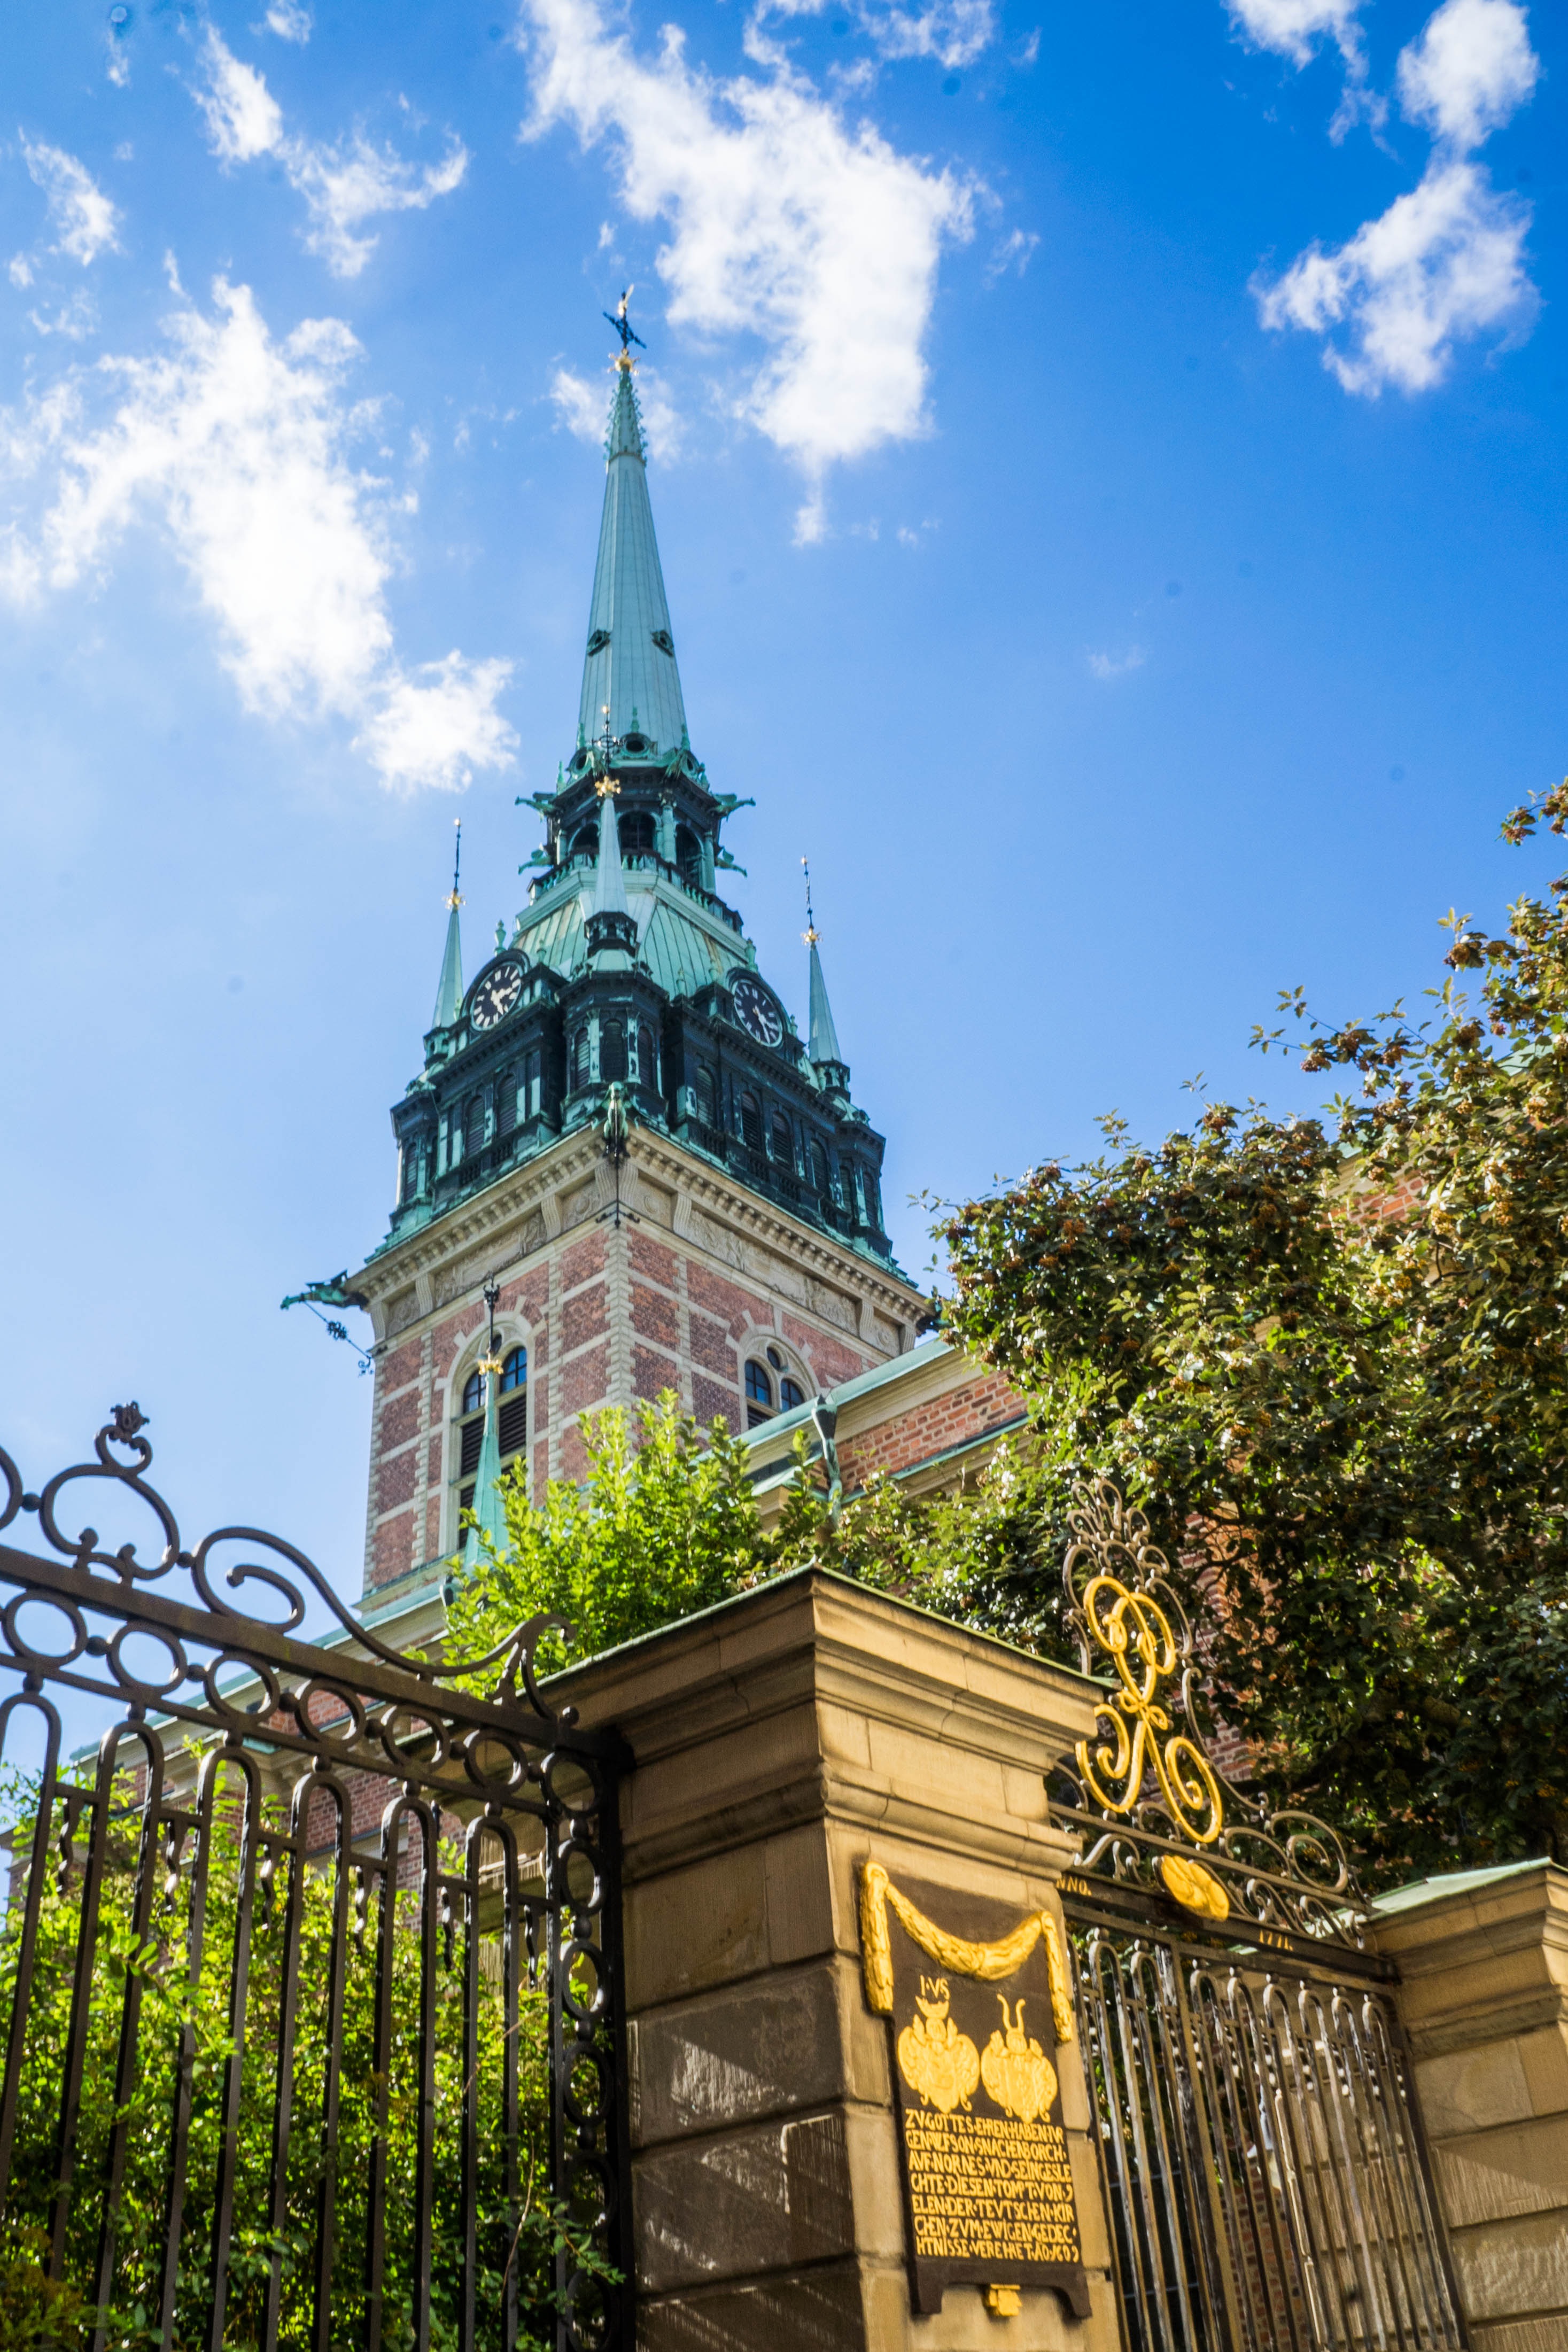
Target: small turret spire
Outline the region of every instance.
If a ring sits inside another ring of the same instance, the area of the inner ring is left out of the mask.
[[[815,924],[808,863],[805,857],[801,860],[805,883],[807,927],[802,938],[809,950],[809,1058],[817,1066],[830,1066],[847,1080],[847,1068],[841,1055],[819,955],[819,934]]]
[[[480,1552],[480,1536],[489,1538],[498,1550],[505,1550],[508,1541],[505,1512],[498,1484],[502,1475],[496,1404],[501,1365],[498,1351],[494,1318],[501,1292],[492,1275],[483,1293],[489,1317],[486,1355],[478,1367],[485,1381],[485,1414],[480,1449],[475,1473],[473,1510],[479,1527],[466,1531],[463,1550],[464,1567],[472,1567]]]
[[[455,821],[456,832],[453,884],[446,901],[449,913],[444,956],[431,1028],[450,1027],[458,1018],[463,994],[459,910],[464,902],[459,888],[460,865],[460,819]]]
[[[635,961],[637,943],[637,924],[629,910],[623,875],[616,803],[618,788],[613,777],[605,773],[597,779],[595,788],[601,803],[594,907],[584,924],[589,956],[601,965],[613,970],[630,969]]]

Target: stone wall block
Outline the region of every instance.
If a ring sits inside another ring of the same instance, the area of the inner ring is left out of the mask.
[[[647,2013],[631,2026],[635,2147],[648,2147],[668,2140],[824,2105],[847,2093],[839,1988],[832,1964],[822,1963],[792,1972],[772,1972],[723,1991]]]
[[[679,2299],[645,2301],[638,2313],[638,2352],[778,2352],[784,2346],[795,2352],[865,2352],[868,2342],[858,2265],[851,2262],[816,2269],[802,2276],[784,2275],[752,2284],[682,2294]]]
[[[1558,2315],[1568,2310],[1568,2216],[1561,2211],[1493,2223],[1482,2229],[1458,2232],[1452,2245],[1461,2296],[1467,2314],[1477,2322],[1533,2314]]]
[[[856,2224],[844,2116],[831,2111],[645,2152],[634,2168],[638,2284],[651,2293],[707,2280],[783,2270],[856,2251]]]
[[[1437,2145],[1435,2159],[1444,2204],[1452,2226],[1457,2228],[1561,2208],[1564,2232],[1568,2237],[1568,2133],[1558,2117],[1545,2117],[1495,2132],[1449,2138]]]

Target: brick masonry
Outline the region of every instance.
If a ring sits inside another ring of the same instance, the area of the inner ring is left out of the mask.
[[[529,1469],[536,1499],[551,1477],[581,1478],[586,1466],[579,1423],[582,1413],[673,1391],[703,1424],[721,1415],[731,1428],[744,1426],[743,1362],[773,1345],[808,1391],[837,1387],[912,1343],[916,1297],[910,1292],[904,1323],[885,1319],[901,1285],[842,1252],[831,1293],[805,1250],[799,1262],[721,1232],[710,1206],[687,1234],[634,1212],[617,1229],[588,1160],[558,1195],[556,1233],[536,1213],[526,1227],[534,1244],[520,1267],[516,1240],[497,1234],[493,1260],[502,1288],[496,1323],[501,1353],[520,1343],[529,1350]],[[367,1590],[388,1587],[451,1553],[458,1542],[457,1422],[464,1383],[482,1351],[487,1322],[482,1293],[489,1268],[483,1238],[453,1242],[463,1288],[452,1297],[447,1275],[427,1281],[428,1309],[417,1332],[399,1333],[378,1358],[369,1481],[365,1577]],[[388,1270],[380,1297],[407,1297],[407,1275]],[[716,1242],[748,1261],[744,1271],[713,1263]],[[650,1187],[643,1199],[658,1212],[674,1198]],[[822,1313],[803,1309],[805,1297],[821,1298]]]

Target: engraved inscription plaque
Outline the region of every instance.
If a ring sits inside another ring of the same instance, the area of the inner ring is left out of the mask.
[[[1068,2147],[1061,2119],[1058,2046],[1072,2040],[1073,2016],[1057,1922],[1048,1913],[1009,1914],[1001,1906],[907,1880],[896,1885],[874,1861],[861,1872],[861,1929],[867,1999],[889,2020],[914,2309],[935,2313],[949,2284],[980,2284],[995,2312],[1016,2311],[1021,2289],[1050,2286],[1082,2317],[1090,2310]]]

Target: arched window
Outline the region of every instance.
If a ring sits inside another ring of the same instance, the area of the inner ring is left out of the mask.
[[[639,1081],[642,1087],[651,1091],[657,1091],[658,1084],[658,1057],[654,1034],[650,1027],[645,1024],[638,1026],[637,1042]]]
[[[619,819],[618,827],[620,844],[624,856],[652,855],[655,848],[655,820],[647,811],[630,811]]]
[[[702,885],[702,855],[700,838],[689,825],[679,824],[676,830],[676,861],[680,879],[689,887],[700,888]]]
[[[711,1128],[718,1124],[714,1073],[705,1066],[700,1066],[696,1074],[694,1089],[696,1099],[698,1118]]]
[[[573,836],[570,854],[574,856],[584,856],[596,859],[598,848],[598,825],[596,820],[584,824]]]
[[[497,1434],[503,1470],[524,1448],[527,1441],[527,1350],[520,1344],[503,1351],[497,1396]],[[458,1423],[455,1472],[459,1511],[472,1507],[485,1421],[485,1374],[477,1368],[469,1372],[463,1385]]]
[[[756,1427],[772,1415],[773,1409],[773,1384],[765,1365],[755,1360],[746,1361],[744,1374],[748,1427]]]
[[[463,1155],[465,1160],[472,1158],[482,1148],[485,1139],[485,1114],[482,1096],[476,1093],[468,1098],[464,1113],[463,1127]]]
[[[516,1125],[518,1089],[515,1073],[507,1070],[495,1083],[496,1131],[498,1138],[510,1133]]]
[[[829,1170],[826,1149],[820,1141],[813,1139],[809,1147],[811,1181],[816,1191],[826,1197],[829,1191]]]
[[[588,1085],[590,1067],[590,1045],[588,1030],[584,1024],[574,1033],[571,1044],[569,1083],[571,1089],[574,1091]]]
[[[793,1377],[785,1375],[780,1381],[780,1398],[781,1409],[785,1412],[800,1408],[805,1402],[805,1391]]]
[[[763,1146],[763,1133],[761,1109],[757,1096],[748,1089],[741,1094],[740,1104],[742,1131],[743,1141],[752,1150],[760,1152]]]
[[[771,1122],[771,1149],[773,1159],[786,1167],[793,1167],[794,1161],[793,1139],[789,1121],[785,1114],[780,1109],[774,1109]]]

